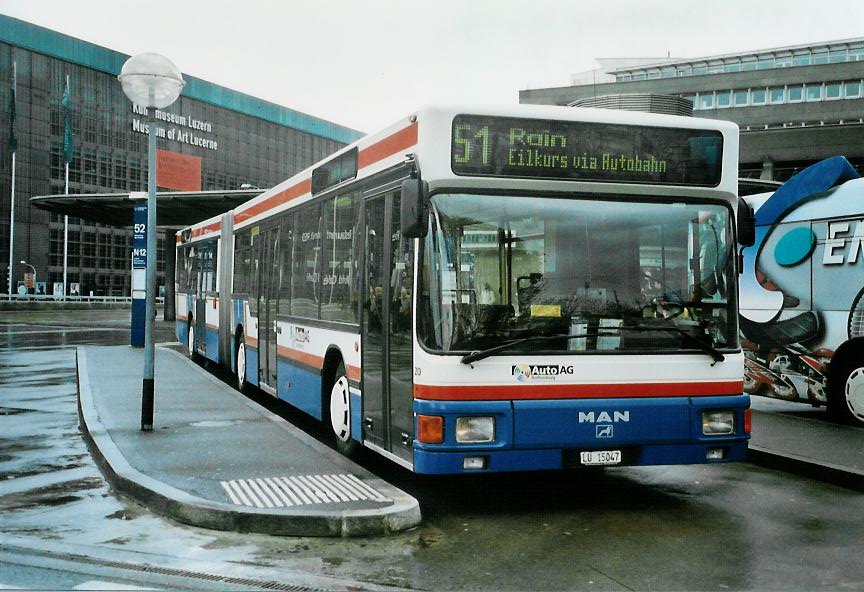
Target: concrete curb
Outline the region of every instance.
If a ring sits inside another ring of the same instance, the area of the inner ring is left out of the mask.
[[[749,446],[746,461],[760,466],[795,474],[816,480],[859,491],[864,491],[864,473],[850,468],[817,461],[792,454],[780,454],[775,451],[751,444]]]
[[[80,427],[93,457],[112,487],[152,510],[180,522],[209,529],[277,535],[343,537],[377,535],[405,530],[421,523],[421,513],[417,500],[357,466],[356,472],[363,474],[376,489],[394,501],[393,505],[379,509],[332,511],[301,509],[282,509],[276,510],[239,507],[200,498],[152,478],[131,467],[100,420],[92,396],[88,379],[86,352],[79,347],[76,355],[78,379],[78,406]],[[309,444],[313,441],[325,457],[336,453],[276,416],[271,419]],[[203,373],[211,380],[217,380],[200,367],[194,365],[193,369]],[[253,406],[244,396],[243,403]],[[178,352],[163,350],[181,356]],[[259,412],[270,415],[261,408]]]

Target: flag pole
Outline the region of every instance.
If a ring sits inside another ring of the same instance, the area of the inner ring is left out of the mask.
[[[70,102],[70,90],[69,86],[70,78],[67,73],[66,80],[66,88],[64,94],[64,149],[65,171],[65,195],[69,195],[69,168],[70,160],[69,148],[67,147],[68,137],[71,133],[70,126],[69,110],[71,109]],[[63,278],[62,299],[66,301],[67,287],[68,253],[68,215],[64,215],[64,231],[63,254]]]
[[[12,301],[12,296],[14,253],[14,235],[15,181],[17,144],[15,114],[15,107],[17,86],[16,82],[17,78],[17,62],[13,62],[13,80],[12,85],[11,110],[10,146],[12,153],[11,199],[10,202],[10,223],[9,246],[9,263],[7,276],[8,284],[8,299]]]
[[[12,151],[12,158],[11,196],[10,209],[10,227],[9,250],[8,285],[8,290],[9,300],[12,300],[13,271],[14,225],[15,214],[14,212],[15,202],[15,182],[16,160],[16,152]]]
[[[63,277],[62,300],[66,300],[68,249],[68,215],[64,215],[64,235],[63,258]],[[69,164],[68,161],[65,165],[65,195],[69,195]]]

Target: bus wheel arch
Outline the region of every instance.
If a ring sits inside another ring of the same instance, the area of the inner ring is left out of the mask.
[[[828,385],[828,410],[833,419],[845,423],[864,425],[864,338],[857,338],[846,342],[839,347],[832,358],[829,370]]]
[[[341,454],[350,457],[356,454],[360,444],[352,438],[352,430],[351,403],[348,377],[343,357],[340,351],[336,348],[330,348],[326,354],[322,374],[322,420],[332,435],[336,448]]]

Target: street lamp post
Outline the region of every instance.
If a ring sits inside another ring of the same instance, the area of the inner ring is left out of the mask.
[[[142,392],[141,431],[153,431],[154,390],[154,366],[155,358],[154,337],[155,321],[157,229],[156,204],[156,119],[149,110],[165,108],[176,101],[185,83],[178,69],[168,58],[154,53],[142,53],[131,58],[125,62],[118,77],[125,94],[134,104],[147,108],[149,117],[148,136],[148,172],[146,284],[144,367]]]

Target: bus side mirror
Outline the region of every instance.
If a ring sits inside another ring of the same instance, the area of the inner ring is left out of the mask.
[[[739,199],[737,213],[737,227],[738,243],[745,247],[753,246],[755,242],[755,218],[753,210],[749,204],[742,199]]]
[[[410,178],[403,181],[401,187],[400,224],[402,236],[406,238],[420,238],[425,237],[427,229],[427,216],[426,203],[428,192],[428,183],[418,178]]]

